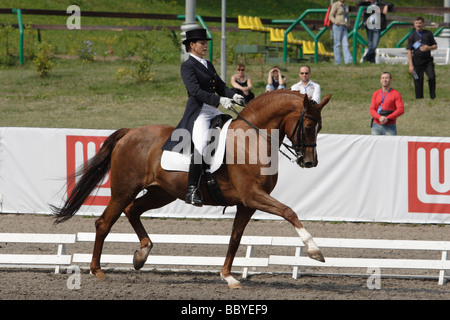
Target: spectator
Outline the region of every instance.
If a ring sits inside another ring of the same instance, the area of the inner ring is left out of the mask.
[[[366,61],[371,63],[375,63],[375,51],[378,45],[380,39],[381,31],[386,30],[387,22],[386,15],[389,9],[393,7],[393,4],[385,2],[381,0],[371,0],[367,1],[360,1],[356,4],[359,6],[379,6],[379,12],[372,9],[368,8],[369,12],[371,11],[374,13],[368,13],[366,9],[364,16],[364,23],[366,27],[366,30],[368,42],[368,50],[363,57],[363,61]]]
[[[299,68],[299,76],[301,81],[291,86],[291,90],[296,90],[303,94],[307,94],[312,103],[315,104],[320,103],[321,99],[321,90],[320,85],[316,83],[311,80],[311,70],[309,66],[304,65]]]
[[[409,72],[414,76],[415,95],[417,100],[423,98],[423,91],[424,71],[427,75],[429,88],[430,98],[434,100],[435,96],[436,78],[433,58],[431,55],[431,51],[437,49],[437,44],[431,31],[424,29],[424,19],[420,16],[415,19],[414,24],[415,31],[411,33],[411,34],[408,38],[407,48],[408,52]]]
[[[279,89],[285,89],[286,87],[286,78],[281,72],[278,67],[279,66],[275,66],[269,71],[266,88],[266,92],[267,92]]]
[[[341,56],[340,49],[342,46],[343,55],[344,59],[344,63],[347,64],[352,62],[352,57],[349,50],[348,38],[348,34],[347,27],[350,25],[349,20],[349,9],[344,0],[339,0],[333,4],[330,13],[329,18],[333,25],[333,33],[334,43],[333,50],[335,62],[336,65],[339,65],[341,61]]]
[[[370,113],[373,118],[371,127],[372,127],[371,135],[397,135],[396,123],[396,119],[404,113],[404,104],[400,93],[396,89],[391,88],[392,76],[389,72],[383,72],[381,75],[380,81],[382,88],[374,92],[372,98],[370,109]]]
[[[237,65],[237,74],[233,75],[231,79],[232,90],[237,93],[244,96],[245,100],[246,104],[247,103],[254,98],[254,93],[252,92],[253,88],[252,84],[251,79],[249,76],[245,75],[245,66],[242,62]]]

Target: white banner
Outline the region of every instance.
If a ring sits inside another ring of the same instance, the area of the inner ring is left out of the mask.
[[[428,137],[395,137],[321,134],[318,139],[319,166],[306,170],[290,162],[280,154],[278,183],[272,194],[278,200],[292,207],[301,220],[352,221],[366,221],[408,223],[450,223],[450,138]],[[65,193],[70,173],[95,153],[112,130],[55,129],[35,128],[0,128],[0,213],[50,213],[49,204],[60,206],[65,198]],[[179,200],[162,208],[146,212],[143,216],[162,217],[212,218],[234,217],[235,207],[228,208],[222,216],[222,207],[206,206],[198,208]],[[82,207],[78,214],[89,215],[100,215],[109,201],[109,179],[105,179],[99,187],[92,205]],[[277,219],[277,217],[258,211],[254,217],[260,219]]]

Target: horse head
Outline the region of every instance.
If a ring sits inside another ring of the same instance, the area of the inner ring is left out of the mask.
[[[286,125],[286,132],[291,134],[288,137],[297,156],[296,163],[303,168],[309,168],[316,167],[318,163],[318,157],[316,149],[316,143],[318,134],[322,127],[321,112],[323,108],[329,101],[332,95],[328,94],[319,104],[312,104],[307,95],[304,95],[303,100],[303,105],[301,111],[300,117],[295,119]]]

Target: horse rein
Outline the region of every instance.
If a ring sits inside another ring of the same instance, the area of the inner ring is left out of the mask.
[[[295,127],[289,139],[291,142],[295,133],[297,132],[297,142],[291,146],[283,142],[280,143],[287,148],[286,149],[294,155],[296,159],[293,159],[279,148],[279,152],[284,155],[287,159],[293,163],[298,161],[299,158],[303,157],[306,147],[316,147],[317,143],[306,143],[304,130],[303,121],[305,117],[312,120],[317,122],[317,123],[321,122],[321,119],[317,119],[310,116],[306,114],[306,108],[304,108],[300,117],[297,122]],[[265,136],[262,135],[261,130],[239,114],[232,106],[230,110],[236,114],[240,118],[248,125],[252,128],[262,137],[269,142],[268,138],[275,140],[279,143],[280,141],[269,134],[265,132],[264,133]],[[245,104],[239,106],[245,107]]]

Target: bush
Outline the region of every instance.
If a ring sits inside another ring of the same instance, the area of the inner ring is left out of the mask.
[[[0,26],[0,48],[3,47],[4,49],[0,51],[0,64],[4,64],[5,65],[10,66],[15,64],[15,59],[13,55],[10,50],[9,41],[9,34],[14,31],[13,27],[9,25],[3,25],[5,26]]]
[[[54,50],[54,46],[44,41],[40,43],[39,43],[37,47],[37,53],[34,59],[33,58],[33,62],[37,70],[41,77],[46,77],[49,73],[52,68],[53,64],[50,59],[51,55],[52,55]]]

